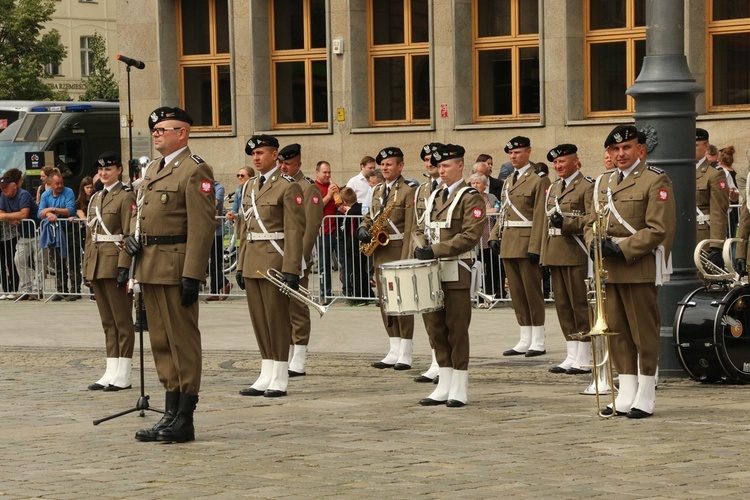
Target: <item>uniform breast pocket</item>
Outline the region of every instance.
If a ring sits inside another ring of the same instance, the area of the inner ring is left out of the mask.
[[[179,182],[163,182],[155,189],[157,197],[157,204],[161,210],[175,210],[178,206]]]
[[[644,197],[642,193],[630,193],[621,196],[620,201],[617,205],[618,208],[622,207],[620,210],[624,217],[641,217],[645,214],[646,204],[644,201]]]
[[[283,216],[283,207],[279,200],[263,200],[256,203],[260,218],[268,228],[269,221],[281,221]]]
[[[530,194],[523,194],[519,197],[521,198],[520,205],[522,207],[529,209],[533,209],[534,207],[534,197]]]
[[[709,191],[706,186],[699,186],[696,191],[696,205],[700,206],[704,206],[710,204],[710,196]]]

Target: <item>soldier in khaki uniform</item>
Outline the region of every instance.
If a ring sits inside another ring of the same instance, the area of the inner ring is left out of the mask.
[[[87,231],[83,264],[83,275],[93,288],[105,336],[107,357],[105,374],[96,382],[88,386],[89,390],[114,391],[131,388],[132,355],[134,347],[134,333],[132,317],[132,298],[126,288],[132,258],[123,250],[124,241],[130,233],[130,222],[135,203],[135,197],[131,189],[123,185],[119,179],[123,169],[119,153],[105,152],[97,159],[96,163],[104,188],[93,195],[87,210]]]
[[[696,199],[697,243],[705,239],[711,239],[722,240],[719,242],[711,243],[708,257],[710,261],[720,267],[724,266],[722,254],[723,242],[728,234],[728,223],[729,191],[725,174],[721,167],[713,167],[706,157],[706,151],[709,145],[709,134],[705,129],[696,128]]]
[[[582,368],[591,364],[590,338],[579,341],[574,335],[580,333],[587,333],[590,329],[586,283],[589,270],[589,256],[583,238],[584,228],[593,209],[593,198],[594,180],[580,173],[580,163],[575,144],[560,144],[548,152],[547,159],[552,162],[558,178],[548,190],[546,208],[550,224],[542,249],[541,262],[550,269],[556,309],[561,328],[566,341],[567,355],[562,363],[548,370],[552,373],[578,374],[591,372],[590,368]]]
[[[419,401],[422,406],[433,406],[445,404],[449,407],[463,407],[468,401],[468,368],[470,351],[469,330],[471,315],[471,298],[472,268],[476,261],[475,247],[480,241],[486,220],[485,205],[481,195],[463,180],[463,159],[465,152],[462,146],[440,143],[432,153],[432,163],[439,167],[444,186],[428,200],[425,217],[415,234],[427,243],[415,249],[414,256],[421,260],[440,259],[443,268],[441,285],[445,296],[443,309],[422,315],[439,365],[439,380],[436,388],[428,397]]]
[[[190,152],[188,142],[192,118],[181,108],[161,107],[148,117],[155,148],[162,156],[149,163],[137,189],[137,209],[131,222],[132,231],[126,242],[126,251],[136,258],[135,277],[140,284],[149,321],[150,341],[160,381],[167,391],[164,416],[152,429],[142,429],[136,433],[136,439],[143,441],[181,442],[194,440],[193,413],[197,404],[201,378],[202,353],[198,320],[199,312],[198,299],[200,284],[204,280],[216,228],[213,173],[201,157]]]
[[[619,333],[611,337],[611,352],[619,377],[619,389],[614,408],[609,407],[601,412],[605,415],[626,415],[630,418],[644,418],[653,415],[655,402],[656,372],[658,363],[660,322],[657,298],[657,288],[671,271],[668,264],[676,223],[675,207],[671,181],[663,170],[650,166],[639,160],[641,146],[637,142],[637,129],[633,126],[618,126],[611,131],[604,143],[618,170],[600,175],[596,182],[594,204],[606,203],[608,208],[606,223],[606,239],[602,242],[601,253],[607,274],[606,293],[606,313],[610,330]],[[593,240],[590,221],[586,229],[586,241],[589,246]]]
[[[513,306],[520,329],[520,341],[511,349],[503,352],[503,356],[522,355],[529,357],[546,354],[545,333],[545,309],[541,270],[539,266],[541,247],[547,228],[547,219],[545,207],[545,193],[551,182],[544,173],[535,171],[530,162],[531,144],[528,138],[517,135],[504,148],[514,168],[514,173],[505,180],[502,203],[504,215],[504,224],[496,224],[491,234],[489,245],[501,257],[507,276]]]
[[[301,146],[295,143],[282,148],[278,156],[281,172],[294,178],[303,188],[305,223],[303,241],[303,249],[304,267],[300,281],[300,287],[308,288],[309,284],[310,265],[314,248],[323,218],[323,212],[322,195],[314,180],[304,175],[301,169]],[[291,300],[289,309],[292,326],[292,332],[289,357],[289,377],[306,376],[306,360],[311,328],[310,314],[309,307],[299,300]]]
[[[290,313],[290,299],[275,285],[258,273],[267,274],[271,268],[283,273],[283,282],[293,290],[298,290],[302,271],[305,212],[302,185],[289,175],[283,174],[277,165],[279,143],[275,137],[267,135],[253,135],[247,144],[244,152],[252,157],[254,167],[258,175],[245,183],[242,192],[242,207],[243,217],[238,220],[237,233],[240,244],[238,251],[237,278],[238,285],[246,291],[249,312],[261,356],[261,372],[257,380],[249,387],[240,391],[241,395],[250,396],[281,397],[286,396],[289,376],[289,350],[292,328]]]
[[[746,184],[744,201],[740,209],[740,214],[738,228],[736,237],[740,239],[735,249],[735,257],[734,266],[736,271],[742,276],[747,275],[747,267],[748,251],[750,247],[748,244],[748,239],[750,236],[750,183]]]
[[[420,152],[420,158],[424,163],[426,172],[423,174],[429,179],[417,187],[415,191],[414,200],[414,227],[419,228],[423,222],[427,201],[432,193],[435,192],[442,183],[437,166],[432,164],[431,159],[432,153],[440,143],[430,143],[423,146]],[[425,383],[430,383],[437,382],[439,367],[436,357],[434,348],[430,340],[432,359],[431,365],[425,372],[414,378],[414,382]],[[410,242],[410,256],[416,248],[416,243],[413,239]]]
[[[404,242],[405,235],[411,235],[414,219],[411,213],[416,185],[411,185],[401,174],[404,166],[403,153],[399,147],[388,147],[380,151],[376,158],[385,179],[384,183],[375,186],[369,211],[365,216],[357,232],[358,241],[366,244],[372,241],[370,230],[375,223],[379,223],[390,238],[389,245],[376,247],[374,254],[375,278],[379,297],[382,297],[379,266],[384,263],[409,258],[409,242]],[[379,369],[392,368],[399,370],[407,370],[411,368],[412,360],[414,320],[413,315],[403,316],[386,316],[381,307],[381,314],[389,339],[390,348],[388,354],[380,361],[371,365]],[[392,209],[388,217],[381,216],[392,204]]]

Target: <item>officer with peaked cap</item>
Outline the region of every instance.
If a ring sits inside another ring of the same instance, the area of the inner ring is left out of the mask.
[[[182,442],[194,440],[193,414],[197,404],[201,380],[202,350],[198,323],[199,309],[198,300],[200,285],[204,280],[216,228],[213,172],[200,156],[191,153],[188,143],[192,118],[181,108],[162,107],[152,111],[148,121],[155,148],[162,156],[155,159],[147,166],[137,191],[137,209],[131,222],[131,233],[126,242],[126,252],[136,258],[135,277],[140,284],[149,321],[151,345],[159,378],[166,390],[165,415],[153,428],[138,430],[135,438],[142,441]]]
[[[302,164],[301,146],[295,143],[286,146],[279,151],[278,158],[281,172],[295,179],[301,186],[303,190],[305,221],[303,241],[303,269],[300,281],[300,287],[308,288],[312,254],[323,219],[323,210],[322,195],[313,178],[305,176],[301,170]],[[311,328],[310,311],[306,304],[298,300],[291,300],[289,311],[292,331],[289,358],[289,377],[306,376],[306,360]]]
[[[245,183],[242,190],[242,216],[239,220],[236,231],[239,243],[236,283],[246,291],[249,312],[261,356],[261,373],[251,386],[240,391],[243,396],[286,397],[289,375],[289,351],[292,334],[292,325],[290,317],[290,299],[277,285],[263,278],[271,268],[282,273],[284,284],[292,290],[298,290],[302,273],[303,251],[303,240],[305,232],[305,211],[302,185],[292,177],[281,172],[277,164],[279,143],[275,137],[268,135],[253,135],[247,143],[245,153],[252,157],[253,165],[258,175]]]
[[[604,416],[615,414],[637,419],[652,416],[655,404],[656,371],[658,365],[660,322],[658,302],[658,287],[671,274],[670,255],[676,223],[675,206],[671,181],[663,170],[648,165],[640,160],[641,148],[637,141],[637,128],[629,125],[615,127],[606,138],[604,145],[608,150],[617,169],[598,176],[595,186],[594,206],[607,205],[606,237],[601,243],[601,253],[607,274],[606,291],[606,314],[610,331],[618,333],[610,337],[611,355],[618,373],[619,389],[614,408],[608,407],[601,412]],[[587,225],[585,235],[588,247],[593,243],[592,218]]]
[[[550,184],[549,178],[542,172],[537,173],[530,162],[531,144],[527,137],[517,136],[510,140],[504,148],[514,169],[514,173],[505,180],[501,203],[503,207],[502,225],[496,224],[490,237],[489,247],[501,256],[507,277],[516,318],[520,327],[520,340],[513,348],[503,352],[503,356],[522,355],[529,357],[546,354],[545,333],[545,309],[540,262],[541,247],[547,228],[547,219],[545,205],[546,191]]]

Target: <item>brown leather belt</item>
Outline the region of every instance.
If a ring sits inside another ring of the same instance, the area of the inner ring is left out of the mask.
[[[141,244],[145,246],[157,244],[172,244],[187,243],[187,235],[170,235],[164,236],[142,235],[141,238]]]

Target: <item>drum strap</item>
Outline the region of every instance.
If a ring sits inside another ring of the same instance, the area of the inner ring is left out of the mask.
[[[431,221],[431,213],[434,206],[434,201],[438,190],[433,192],[427,202],[424,219],[425,221],[425,227],[431,230],[428,232],[430,243],[439,243],[440,239],[440,229],[450,229],[453,213],[459,202],[463,194],[472,187],[464,186],[458,190],[447,212],[445,221]]]

